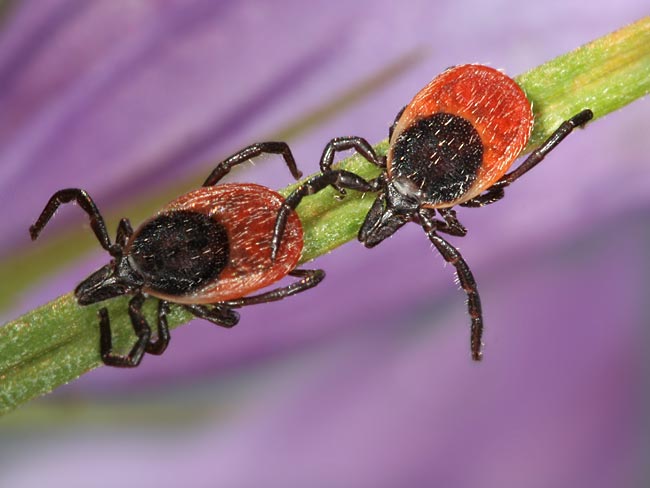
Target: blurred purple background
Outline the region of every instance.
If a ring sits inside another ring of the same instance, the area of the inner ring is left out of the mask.
[[[461,209],[458,216],[470,231],[465,239],[455,239],[478,280],[486,322],[484,362],[470,362],[468,319],[462,293],[418,226],[408,226],[372,252],[354,241],[312,264],[325,269],[329,277],[317,289],[280,303],[243,309],[241,325],[229,332],[200,321],[173,331],[170,349],[161,357],[148,356],[136,371],[101,368],[0,420],[0,487],[79,486],[307,487],[621,487],[647,485],[648,425],[642,413],[649,402],[643,346],[647,339],[650,260],[650,151],[648,101],[643,99],[571,136],[538,168],[511,188],[505,201],[483,209]],[[14,6],[0,24],[0,257],[6,261],[28,244],[27,228],[53,190],[71,186],[85,187],[105,211],[194,176],[199,182],[219,159],[252,142],[272,138],[417,52],[420,60],[317,122],[287,138],[304,173],[314,173],[324,144],[333,136],[360,135],[371,141],[383,140],[396,112],[437,73],[454,64],[481,61],[515,75],[646,15],[645,2],[449,2],[332,2],[132,1],[30,0]],[[6,320],[72,289],[87,272],[108,259],[98,251],[35,286],[3,314]],[[291,182],[288,172],[278,161],[261,161],[228,177],[282,187]],[[62,211],[59,230],[87,225],[80,213]]]

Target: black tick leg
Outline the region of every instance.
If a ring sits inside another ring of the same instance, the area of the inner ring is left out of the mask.
[[[492,186],[486,192],[475,197],[467,201],[460,204],[460,206],[467,207],[482,207],[496,202],[502,199],[506,195],[503,189],[498,187]]]
[[[42,230],[53,216],[60,205],[75,201],[90,217],[90,225],[98,240],[103,248],[113,255],[121,251],[111,244],[104,220],[94,202],[87,192],[83,190],[74,188],[58,190],[50,199],[35,223],[29,228],[31,240],[36,240]]]
[[[252,296],[237,299],[223,302],[224,305],[231,307],[240,307],[248,305],[278,301],[282,299],[296,294],[311,288],[315,286],[324,279],[325,275],[323,270],[295,269],[288,273],[291,276],[303,278],[286,286],[271,290],[271,291]]]
[[[103,308],[99,310],[100,324],[100,352],[104,364],[117,367],[135,367],[139,365],[151,336],[151,330],[142,312],[141,308],[144,301],[144,294],[138,294],[133,297],[129,303],[129,313],[134,331],[138,340],[127,355],[119,355],[112,352],[112,336],[109,317],[107,308]]]
[[[320,162],[320,170],[324,173],[330,170],[333,163],[335,153],[348,150],[353,149],[368,161],[380,167],[385,167],[385,163],[382,158],[378,157],[372,146],[365,138],[351,136],[349,137],[340,137],[332,139],[325,147]]]
[[[493,203],[501,199],[504,195],[503,189],[532,169],[544,159],[548,153],[556,147],[576,128],[584,126],[587,122],[593,118],[593,112],[589,109],[585,109],[575,115],[561,124],[542,145],[533,151],[521,165],[511,172],[505,175],[493,185],[483,194],[461,204],[461,206],[472,207],[479,207]]]
[[[421,208],[419,212],[419,217],[422,222],[426,222],[427,228],[431,228],[435,226],[436,231],[441,232],[458,237],[464,237],[467,233],[467,229],[461,224],[457,218],[455,210],[450,208],[444,209],[437,209],[444,220],[435,219],[435,210],[426,208]]]
[[[233,328],[239,321],[239,314],[226,305],[221,304],[207,305],[185,305],[183,306],[195,316],[209,321],[216,325],[227,328]]]
[[[456,272],[461,286],[466,293],[468,298],[468,309],[471,320],[470,342],[472,359],[479,362],[483,356],[481,350],[482,346],[483,322],[482,311],[480,297],[478,291],[477,284],[469,267],[458,250],[446,240],[436,234],[436,226],[430,222],[423,222],[423,227],[430,240],[445,260],[456,268]]]
[[[165,351],[169,344],[170,340],[170,334],[167,319],[167,314],[169,311],[169,305],[167,301],[163,300],[159,300],[158,306],[157,329],[157,338],[148,342],[145,349],[145,352],[156,355],[160,355]]]
[[[318,192],[331,185],[333,185],[338,188],[345,188],[365,192],[373,191],[374,187],[360,176],[350,172],[339,170],[329,170],[313,177],[303,183],[290,194],[282,204],[278,212],[271,244],[272,249],[271,258],[273,261],[277,256],[281,240],[286,226],[286,222],[290,212],[296,208],[304,197]]]
[[[232,155],[218,164],[203,184],[203,186],[212,186],[216,184],[234,167],[262,154],[280,154],[284,159],[291,173],[296,180],[300,178],[302,174],[298,169],[292,153],[288,145],[283,142],[263,142],[251,145]]]
[[[320,166],[321,172],[325,173],[330,171],[333,164],[335,153],[353,149],[368,161],[382,168],[386,167],[385,159],[377,156],[371,144],[366,139],[359,137],[350,136],[346,137],[340,137],[332,139],[325,147],[320,162]],[[345,189],[334,182],[332,185],[341,195],[345,195]]]

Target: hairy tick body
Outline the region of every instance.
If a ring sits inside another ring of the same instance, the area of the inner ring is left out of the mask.
[[[61,204],[76,202],[89,216],[92,229],[103,248],[111,254],[112,260],[80,283],[74,291],[79,304],[88,305],[123,295],[132,295],[128,311],[137,340],[127,355],[113,353],[111,328],[107,308],[99,309],[101,358],[105,364],[120,367],[137,367],[145,353],[162,354],[170,340],[167,318],[169,303],[179,304],[196,316],[224,327],[232,327],[238,323],[239,315],[234,309],[247,305],[275,301],[316,286],[325,277],[322,270],[296,269],[303,248],[303,230],[297,214],[292,211],[287,220],[286,235],[278,249],[275,258],[271,258],[271,243],[276,217],[284,201],[281,195],[263,186],[252,184],[217,184],[233,167],[263,153],[281,154],[296,180],[301,176],[289,147],[285,143],[267,142],[252,145],[221,162],[213,171],[201,188],[179,197],[134,230],[126,218],[119,222],[115,243],[111,242],[102,216],[88,193],[76,188],[60,190],[52,196],[30,231],[31,238],[35,240]],[[142,312],[142,305],[148,296],[159,298],[156,338],[152,340],[152,330]],[[289,285],[253,296],[248,294],[273,284],[287,275],[301,278]]]
[[[280,208],[273,238],[273,256],[280,256],[280,244],[290,214],[304,197],[331,184],[344,193],[346,189],[379,192],[359,231],[358,238],[366,247],[374,247],[410,221],[421,226],[432,243],[446,261],[455,267],[459,281],[468,298],[468,309],[471,320],[470,346],[473,360],[481,360],[483,321],[480,297],[473,274],[457,248],[442,237],[441,233],[459,237],[466,236],[467,230],[456,218],[455,206],[480,207],[496,202],[504,196],[504,188],[534,167],[574,129],[587,123],[594,116],[590,109],[584,109],[561,124],[551,136],[512,172],[506,173],[526,146],[532,130],[534,118],[531,103],[515,81],[495,69],[480,65],[463,65],[450,68],[430,82],[398,114],[389,132],[389,148],[385,157],[379,157],[365,139],[358,137],[339,137],[329,142],[322,155],[320,165],[322,173],[310,179],[289,195]],[[345,180],[334,178],[331,173],[342,173],[332,169],[335,152],[354,149],[366,159],[384,170],[378,178],[364,183],[350,177]]]

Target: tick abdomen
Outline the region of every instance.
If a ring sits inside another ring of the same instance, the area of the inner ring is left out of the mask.
[[[446,113],[436,113],[430,116],[420,119],[399,134],[392,147],[392,177],[405,177],[414,183],[426,197],[426,204],[436,204],[457,200],[469,190],[477,177],[477,172],[483,162],[483,146],[479,134],[469,121],[460,116]]]
[[[184,210],[161,214],[143,224],[134,236],[128,251],[135,269],[144,277],[147,287],[154,291],[172,295],[183,295],[199,289],[209,282],[215,279],[228,263],[229,251],[229,240],[225,227],[220,223],[206,214]]]

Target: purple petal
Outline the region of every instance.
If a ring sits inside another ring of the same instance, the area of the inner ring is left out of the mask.
[[[0,68],[8,100],[0,118],[0,204],[6,207],[12,202],[21,201],[2,221],[2,251],[27,239],[25,229],[49,195],[61,187],[84,186],[101,202],[112,196],[141,191],[143,184],[185,176],[189,166],[215,158],[250,141],[241,135],[254,118],[265,132],[273,129],[263,121],[266,112],[281,100],[288,97],[342,48],[345,36],[339,36],[340,43],[332,43],[329,36],[333,28],[344,29],[346,20],[337,15],[324,15],[316,26],[297,25],[283,14],[268,18],[278,6],[263,7],[258,11],[235,7],[235,2],[205,1],[161,3],[136,2],[136,12],[118,8],[111,2],[91,2],[75,13],[75,21],[61,22],[62,12],[54,12],[46,22],[16,26],[17,36],[25,29],[38,27],[48,32],[48,40],[35,46],[27,40],[17,46],[29,60],[11,56]],[[305,7],[299,2],[285,2],[284,9],[295,11]],[[296,44],[294,35],[302,41],[288,52],[287,47]],[[29,181],[29,198],[24,192]]]
[[[594,240],[588,235],[548,250],[536,260],[517,259],[509,270],[484,281],[484,297],[490,298],[492,323],[484,364],[472,364],[461,351],[467,343],[458,331],[458,302],[451,292],[418,307],[403,308],[398,328],[393,317],[375,320],[372,327],[346,331],[292,354],[259,363],[257,368],[222,375],[220,380],[203,386],[185,387],[158,399],[154,409],[154,393],[128,393],[129,403],[142,404],[143,412],[123,413],[108,425],[95,425],[88,433],[81,425],[68,440],[66,450],[46,444],[30,445],[29,456],[40,459],[38,471],[11,464],[2,479],[13,487],[16,480],[37,485],[72,459],[84,465],[58,475],[69,485],[93,483],[109,486],[96,477],[108,459],[134,482],[167,487],[189,482],[193,486],[380,486],[577,486],[629,486],[640,433],[643,352],[638,339],[643,314],[641,289],[631,295],[625,285],[640,285],[644,279],[642,269],[631,267],[622,270],[609,256],[624,249],[630,258],[643,259],[648,242],[638,240],[640,229],[634,218],[621,226],[631,236],[622,244],[615,236],[599,240],[597,248],[585,253],[585,244]],[[167,428],[146,414],[163,404],[178,404],[178,408],[168,406]],[[134,431],[126,419],[140,418],[144,425]],[[115,397],[103,396],[103,402],[115,405]],[[174,443],[177,451],[170,457],[168,446]],[[196,418],[188,417],[194,411],[205,412]],[[538,307],[529,305],[532,292]],[[594,302],[594,295],[608,298]]]

